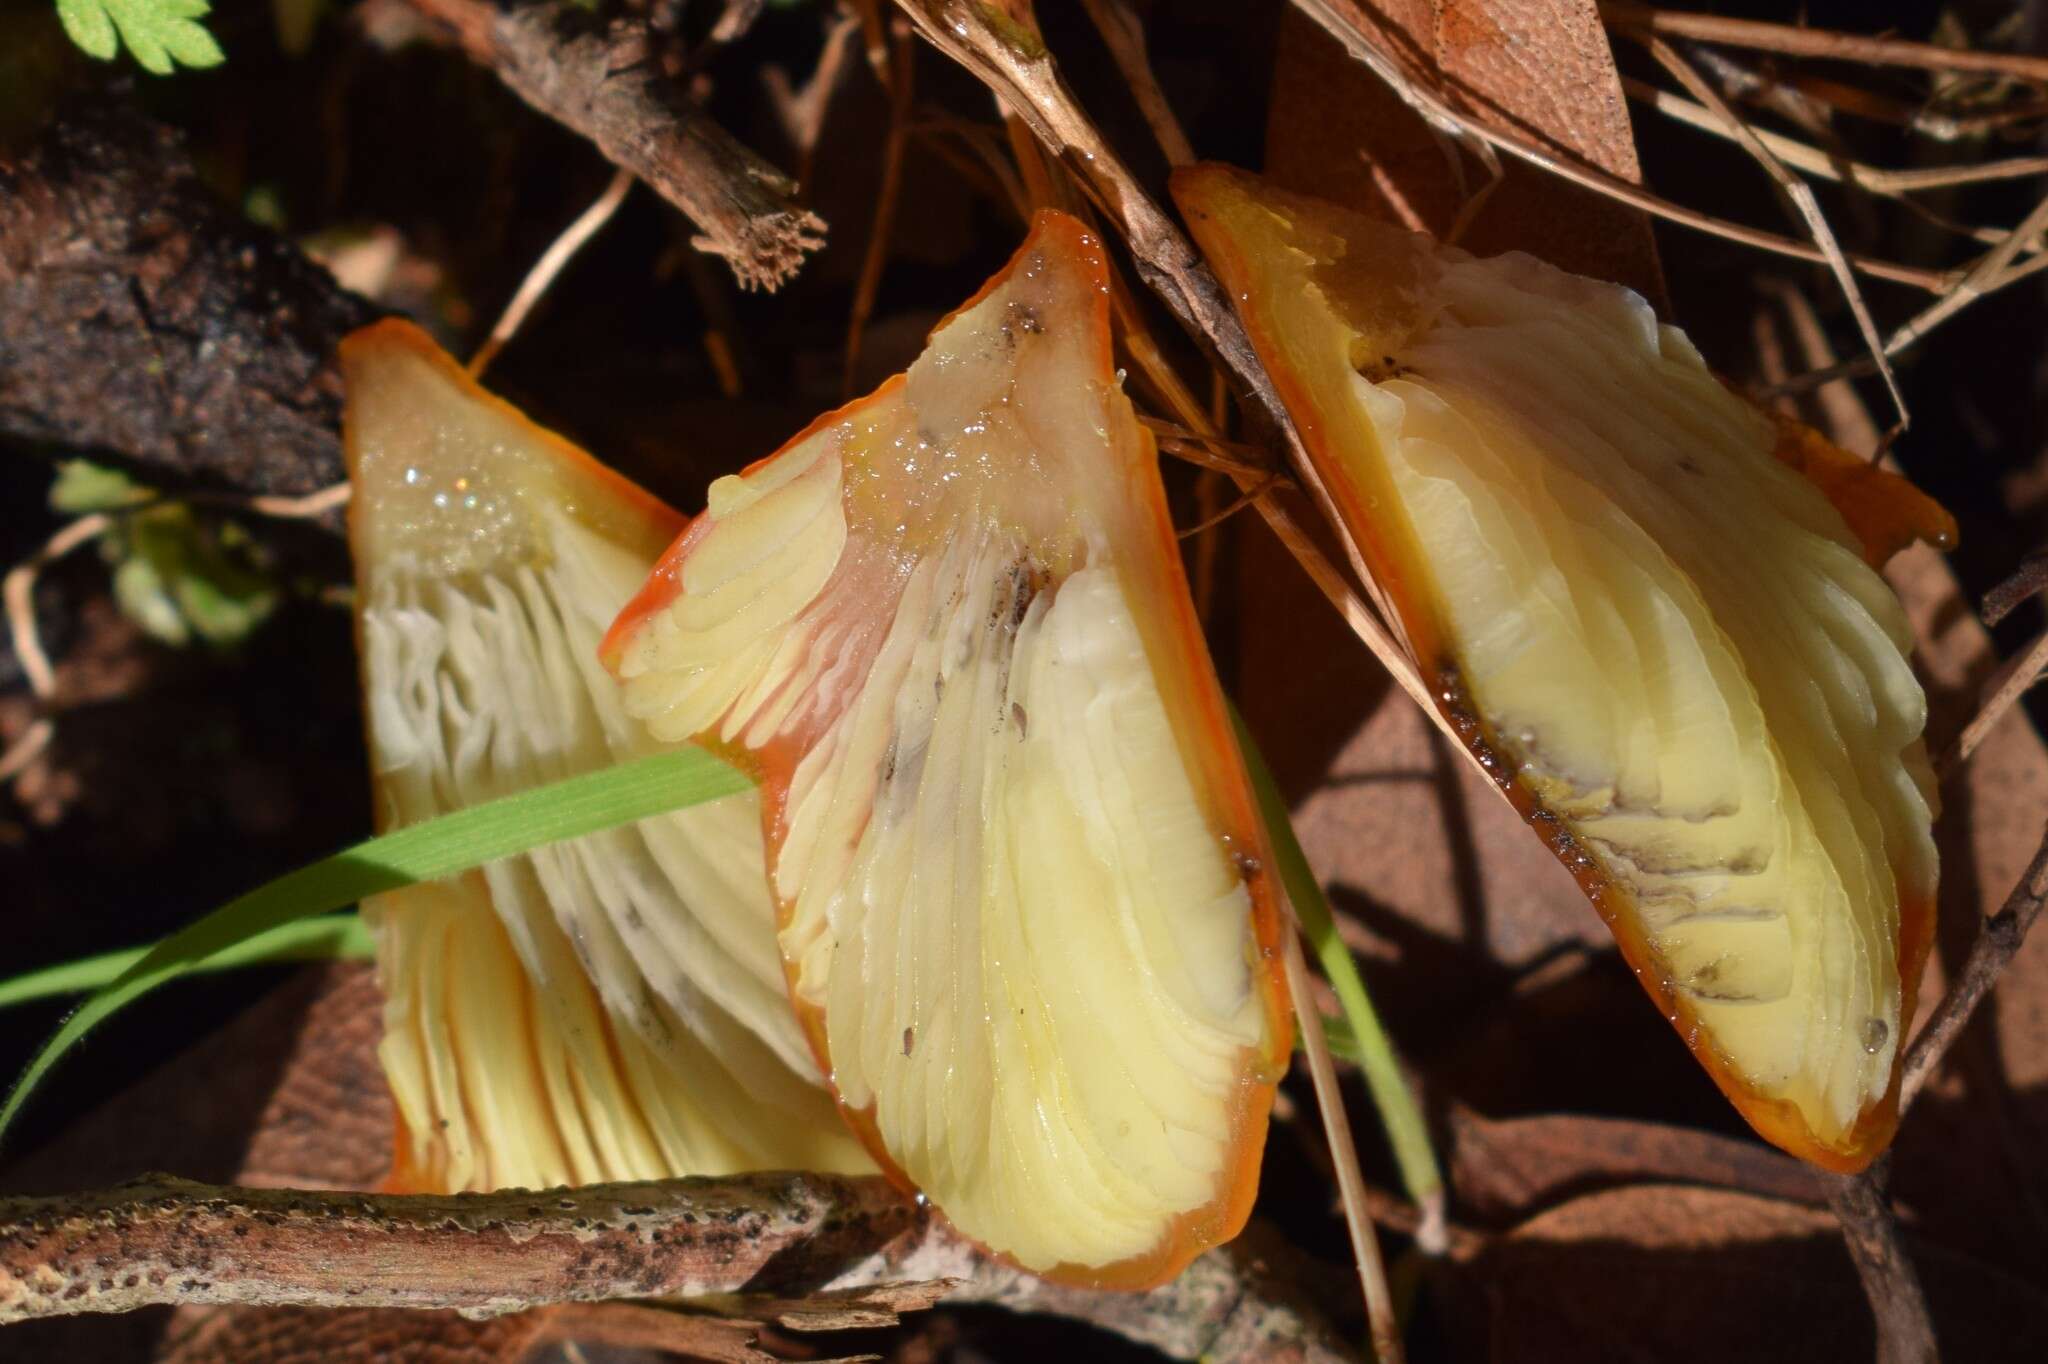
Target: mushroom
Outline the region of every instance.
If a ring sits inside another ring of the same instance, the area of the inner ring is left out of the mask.
[[[1136,420],[1111,359],[1103,245],[1070,216],[1045,212],[1006,269],[935,330],[918,361],[867,398],[824,416],[770,458],[711,485],[707,503],[610,630],[602,657],[621,680],[623,707],[661,741],[707,743],[757,776],[779,940],[796,1011],[846,1116],[886,1172],[929,1198],[964,1234],[1025,1268],[1073,1283],[1133,1288],[1156,1285],[1241,1228],[1253,1198],[1269,1108],[1291,1044],[1265,839],[1184,578],[1150,439]]]
[[[392,1185],[422,1191],[482,1190],[786,1168],[855,1172],[874,1168],[841,1125],[787,1000],[763,870],[758,797],[751,792],[505,859],[457,878],[380,895],[365,904],[387,999],[382,1057],[401,1115]],[[481,389],[415,326],[388,320],[353,334],[341,347],[362,676],[379,831],[629,759],[652,749],[595,658],[605,626],[682,524],[677,513]]]
[[[1909,664],[1911,639],[1903,608],[1872,565],[1915,535],[1951,540],[1954,523],[1902,480],[1835,450],[1813,432],[1770,418],[1716,380],[1689,341],[1628,290],[1561,272],[1521,253],[1483,259],[1217,165],[1178,171],[1173,192],[1245,323],[1343,523],[1384,595],[1443,716],[1591,898],[1649,993],[1728,1097],[1764,1137],[1828,1169],[1856,1171],[1885,1146],[1896,1123],[1898,1067],[1930,935],[1938,867],[1931,829],[1938,799],[1923,738],[1927,702]]]

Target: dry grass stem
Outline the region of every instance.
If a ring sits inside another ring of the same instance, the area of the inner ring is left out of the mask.
[[[1263,500],[1283,477],[1278,471],[1268,470],[1256,476],[1251,486],[1242,490],[1237,497],[1221,507],[1205,515],[1193,525],[1177,531],[1177,538],[1185,540],[1209,531],[1245,508]]]
[[[40,640],[34,614],[33,591],[41,569],[102,535],[115,524],[105,513],[92,513],[69,522],[52,536],[43,546],[9,571],[0,587],[14,653],[33,694],[46,705],[55,698],[57,683],[54,667]]]
[[[35,618],[34,589],[41,570],[77,548],[94,541],[113,526],[113,519],[104,513],[92,513],[69,522],[26,559],[14,566],[0,583],[0,592],[13,650],[24,677],[43,711],[0,756],[0,784],[10,781],[27,769],[54,740],[55,726],[49,711],[56,699],[57,679],[54,665],[43,645]]]
[[[889,121],[884,141],[881,172],[872,224],[849,316],[844,358],[841,400],[850,401],[855,395],[858,365],[864,333],[878,294],[901,192],[903,153],[908,133],[914,85],[914,42],[909,25],[898,18],[891,26],[892,49],[888,67]]]
[[[2025,557],[2013,573],[1986,593],[1981,607],[1981,618],[1988,627],[1995,627],[2027,600],[2048,588],[2048,550],[2037,550]]]
[[[2037,684],[2048,667],[2048,633],[2035,640],[2022,655],[2007,662],[2000,670],[1991,693],[1958,735],[1952,746],[1937,765],[1937,770],[1945,777],[1960,769],[2027,691]]]
[[[1341,1200],[1366,1305],[1372,1345],[1378,1364],[1402,1364],[1406,1356],[1394,1303],[1376,1233],[1369,1216],[1366,1188],[1342,1095],[1308,975],[1301,944],[1302,930],[1289,906],[1290,931],[1284,934],[1283,949],[1288,985],[1341,1195]]]
[[[798,155],[796,176],[799,186],[810,184],[817,149],[823,133],[827,108],[850,66],[848,59],[854,38],[862,31],[859,16],[849,12],[837,15],[828,25],[822,51],[809,79],[798,89],[780,66],[763,67],[762,82],[779,122]]]
[[[1899,355],[1971,304],[2048,268],[2048,251],[2041,250],[2044,233],[2048,233],[2048,199],[2042,200],[2012,232],[2001,234],[1996,245],[1965,270],[1954,274],[1952,282],[1934,302],[1901,325],[1886,339],[1883,349],[1887,356]],[[1795,395],[1834,380],[1861,376],[1873,372],[1873,361],[1868,355],[1796,375],[1763,391],[1766,397]],[[2025,261],[2013,261],[2023,249],[2031,253]]]
[[[274,519],[316,519],[347,505],[352,495],[352,484],[341,482],[300,496],[216,494],[201,492],[186,495],[183,500],[197,504],[230,506],[245,509]]]
[[[2048,228],[2048,198],[2044,198],[2002,242],[1988,250],[1973,266],[1945,290],[1941,298],[1899,328],[1886,343],[1886,349],[1904,349],[1969,304],[2023,276],[2013,271],[2012,262],[2020,250],[2036,241]]]
[[[47,749],[55,734],[54,722],[47,716],[38,716],[0,755],[0,785],[10,782],[30,767]]]
[[[1432,126],[1473,138],[1599,194],[1687,227],[1778,254],[1825,264],[1828,259],[1820,249],[1791,238],[1720,219],[1666,199],[1518,134],[1497,129],[1464,115],[1406,73],[1376,45],[1352,0],[1289,0],[1342,43],[1355,59],[1366,65]],[[1849,253],[1845,258],[1861,273],[1938,293],[1949,281],[1945,273]]]
[[[1883,197],[1892,198],[1965,186],[2048,174],[2048,156],[2002,158],[1979,163],[1899,169],[1872,166],[1770,130],[1752,126],[1753,135],[1788,165],[1817,178],[1844,183]],[[1711,108],[1632,77],[1621,77],[1626,95],[1687,126],[1724,138],[1732,136],[1726,124]],[[2003,237],[1993,229],[1959,227],[1954,229],[1993,242]]]
[[[1611,0],[1599,6],[1602,17],[1610,24],[1748,49],[1856,63],[1911,67],[1934,71],[1988,73],[2036,82],[2048,82],[2048,58],[2027,54],[1986,52],[1699,13],[1659,9]]]
[[[690,55],[692,68],[699,68],[719,51],[741,38],[750,30],[766,7],[767,0],[724,0],[723,9],[702,44]]]
[[[468,363],[470,377],[479,379],[500,350],[512,339],[568,262],[612,217],[634,184],[634,174],[623,168],[616,171],[601,194],[559,234],[531,267],[486,339]]]
[[[1911,1105],[2019,949],[2048,899],[2048,830],[2042,842],[2000,909],[1984,920],[1960,971],[1912,1045],[1903,1067],[1899,1102],[1902,1113]]]
[[[1895,375],[1885,356],[1885,346],[1848,262],[1809,184],[1793,174],[1714,88],[1676,50],[1652,32],[1636,35],[1654,58],[1722,122],[1728,133],[1764,168],[1805,223],[1843,293],[1872,360],[1883,379],[1898,414],[1898,431],[1910,425],[1910,414]]]
[[[1146,282],[1184,325],[1215,351],[1246,392],[1282,431],[1292,431],[1288,419],[1235,314],[1191,244],[1127,170],[1066,87],[1035,28],[1010,20],[998,31],[988,10],[967,0],[897,0],[927,40],[988,85],[1008,110],[1024,120],[1049,153],[1064,162],[1125,239]]]
[[[1170,165],[1177,167],[1193,163],[1196,157],[1191,143],[1158,84],[1147,55],[1143,23],[1128,0],[1083,0],[1090,17],[1106,43],[1141,112]]]

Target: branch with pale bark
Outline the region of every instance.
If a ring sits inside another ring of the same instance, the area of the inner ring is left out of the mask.
[[[159,1175],[101,1192],[0,1200],[0,1323],[89,1312],[120,1312],[157,1304],[452,1309],[480,1318],[554,1304],[662,1297],[803,1331],[877,1325],[939,1301],[992,1305],[1086,1322],[1182,1359],[1312,1361],[1327,1364],[1356,1357],[1296,1293],[1305,1269],[1284,1247],[1242,1243],[1206,1254],[1171,1284],[1144,1295],[1063,1288],[991,1259],[882,1181],[803,1174],[761,1175],[448,1196],[324,1193],[211,1186]]]

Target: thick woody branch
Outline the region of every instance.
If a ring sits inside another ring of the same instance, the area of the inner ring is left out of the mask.
[[[691,1296],[823,1285],[858,1251],[872,1251],[920,1228],[915,1211],[878,1181],[842,1181],[803,1176],[757,1176],[744,1179],[485,1195],[345,1195],[211,1187],[168,1177],[153,1177],[101,1193],[0,1201],[0,1321],[87,1311],[121,1312],[156,1303],[452,1308],[480,1316],[555,1302],[593,1301],[618,1296]]]
[[[1898,1225],[1884,1192],[1885,1162],[1867,1172],[1830,1180],[1829,1202],[1844,1232],[1845,1242],[1874,1315],[1878,1339],[1876,1364],[1936,1364],[1940,1357],[1920,1280],[1905,1251]]]
[[[331,361],[337,340],[376,312],[280,237],[247,221],[201,186],[177,135],[102,95],[60,109],[40,143],[18,155],[0,149],[0,436],[100,453],[138,467],[153,480],[200,483],[247,493],[298,494],[331,484],[343,475],[338,428],[342,385]]]
[[[592,141],[609,160],[640,178],[686,215],[702,233],[693,244],[726,260],[744,288],[776,288],[799,269],[807,253],[822,246],[826,224],[795,201],[795,183],[700,111],[656,60],[652,34],[643,20],[624,18],[606,23],[567,0],[544,0],[501,7],[490,0],[407,0],[415,10],[447,27],[465,52],[536,110]]]
[[[808,1330],[860,1325],[936,1300],[984,1303],[1089,1322],[1180,1358],[1337,1361],[1353,1357],[1291,1290],[1303,1272],[1276,1249],[1257,1255],[1234,1247],[1209,1253],[1173,1284],[1149,1294],[1100,1293],[1058,1287],[991,1260],[881,1181],[794,1173],[474,1195],[363,1195],[216,1187],[159,1175],[99,1193],[0,1200],[0,1322],[170,1304],[439,1308],[485,1317],[544,1305],[630,1298],[721,1299],[716,1308]]]

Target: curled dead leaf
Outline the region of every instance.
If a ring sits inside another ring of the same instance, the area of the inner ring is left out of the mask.
[[[1644,1185],[1587,1195],[1540,1215],[1492,1244],[1471,1263],[1490,1304],[1485,1357],[1497,1360],[1658,1361],[1662,1364],[1769,1364],[1870,1358],[1874,1339],[1868,1307],[1830,1213],[1741,1193],[1670,1185]],[[1992,1266],[1918,1244],[1913,1252],[1942,1332],[1943,1357],[1958,1360],[2026,1360],[2048,1356],[2048,1295]]]

